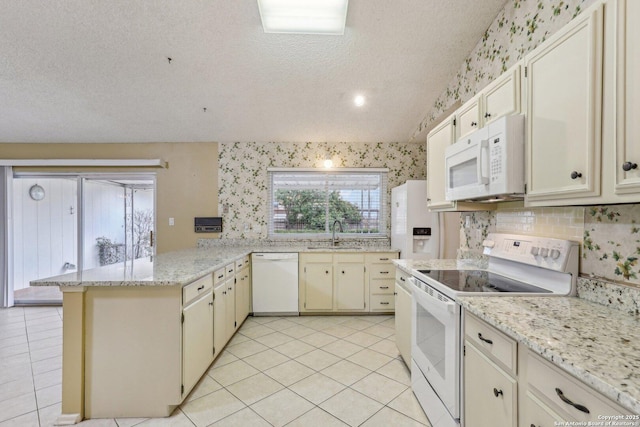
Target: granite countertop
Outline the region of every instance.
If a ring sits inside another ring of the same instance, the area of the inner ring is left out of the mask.
[[[501,297],[467,296],[459,298],[461,305],[467,310],[531,349],[535,352],[636,414],[640,413],[640,320],[637,316],[574,297]]]
[[[295,252],[299,253],[306,252],[315,253],[326,252],[339,253],[360,252],[364,253],[377,252],[398,252],[388,246],[372,246],[350,247],[346,245],[335,248],[327,246],[323,242],[314,244],[296,245],[266,246],[244,245],[227,245],[214,247],[187,249],[158,255],[152,258],[144,258],[110,265],[73,273],[32,281],[31,286],[183,286],[253,252]]]

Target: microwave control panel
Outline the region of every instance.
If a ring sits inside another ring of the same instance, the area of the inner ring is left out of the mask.
[[[499,180],[502,175],[503,171],[503,148],[500,137],[495,137],[490,140],[489,144],[490,144],[489,150],[490,156],[490,182],[493,183]]]

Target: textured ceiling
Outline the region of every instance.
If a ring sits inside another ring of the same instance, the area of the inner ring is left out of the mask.
[[[345,36],[263,34],[256,0],[0,0],[0,142],[313,141],[383,142],[408,141],[421,120],[505,3],[501,0],[350,0]],[[367,97],[366,105],[358,109],[352,102],[357,93]]]

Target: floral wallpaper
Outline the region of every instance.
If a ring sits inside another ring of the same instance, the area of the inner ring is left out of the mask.
[[[267,238],[267,167],[280,167],[321,168],[327,155],[331,156],[334,167],[355,168],[388,168],[388,205],[390,201],[390,189],[410,179],[425,179],[426,169],[426,148],[424,144],[408,143],[257,143],[236,143],[219,143],[219,201],[224,224],[222,238]]]
[[[459,69],[414,133],[414,137],[435,123],[445,111],[452,107],[456,101],[465,102],[563,26],[583,10],[595,2],[595,0],[509,0]]]

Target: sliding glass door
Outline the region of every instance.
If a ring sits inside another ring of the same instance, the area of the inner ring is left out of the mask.
[[[61,294],[56,287],[30,287],[29,281],[89,269],[148,256],[153,254],[154,208],[155,178],[152,174],[138,175],[32,175],[25,174],[13,176],[13,268],[12,283],[15,304],[48,304],[61,302]]]

